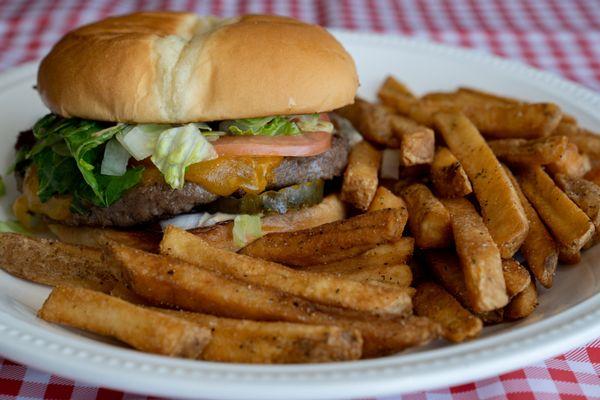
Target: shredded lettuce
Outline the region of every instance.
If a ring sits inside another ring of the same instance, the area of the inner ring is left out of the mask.
[[[252,118],[240,119],[221,122],[219,129],[234,135],[255,135],[268,136],[291,135],[296,135],[301,133],[301,132],[297,125],[288,118],[280,116],[271,116],[273,117]]]
[[[235,216],[233,230],[232,229],[234,243],[236,246],[243,247],[255,240],[263,236],[261,221],[260,215],[251,215],[244,214]]]
[[[161,133],[172,126],[169,125],[159,124],[137,124],[117,134],[116,138],[121,144],[136,160],[140,161],[149,157],[153,154],[156,144]]]
[[[126,173],[128,162],[131,157],[129,153],[120,143],[116,138],[114,138],[107,142],[104,152],[104,155],[101,166],[101,174],[111,176],[122,176]]]
[[[0,197],[3,197],[6,193],[6,187],[2,176],[0,174]]]
[[[0,232],[3,233],[17,233],[25,235],[30,236],[33,234],[25,228],[24,228],[20,222],[16,221],[0,221]]]
[[[194,124],[188,124],[182,126],[170,128],[161,133],[156,144],[151,160],[162,173],[167,183],[174,189],[181,189],[184,185],[185,169],[190,165],[202,161],[216,158],[217,154],[213,147]]]

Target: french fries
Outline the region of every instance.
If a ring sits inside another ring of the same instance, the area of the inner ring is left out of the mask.
[[[594,226],[585,213],[573,203],[563,191],[559,189],[541,167],[532,167],[523,170],[516,176],[524,193],[555,238],[563,247],[574,252],[579,251],[591,238],[595,230]]]
[[[528,140],[522,139],[504,139],[488,141],[488,144],[498,159],[510,164],[543,165],[554,163],[560,160],[567,150],[568,140],[566,136],[550,136],[537,139]]]
[[[413,280],[412,270],[408,265],[404,264],[376,265],[361,265],[354,268],[348,268],[345,265],[340,268],[337,264],[323,264],[309,267],[308,271],[334,274],[342,278],[349,279],[360,282],[397,287],[408,288],[411,284]]]
[[[443,198],[449,198],[464,197],[468,195],[473,191],[471,183],[461,164],[451,152],[445,147],[439,147],[435,152],[434,160],[432,162],[430,171],[432,182],[438,194]]]
[[[517,105],[523,103],[523,102],[516,99],[504,96],[500,96],[496,94],[480,90],[475,88],[465,87],[459,87],[456,92],[461,99],[468,100],[475,102],[483,102],[487,104],[502,105]]]
[[[354,103],[337,110],[336,113],[344,118],[348,119],[352,124],[362,135],[368,141],[392,148],[398,148],[400,145],[399,137],[394,134],[391,129],[391,112],[387,107],[377,104],[371,103],[357,97]]]
[[[397,80],[392,76],[388,76],[380,88],[378,92],[378,96],[382,101],[383,103],[387,103],[386,99],[391,101],[398,96],[402,96],[406,97],[410,99],[416,99],[415,95],[410,91],[407,86]]]
[[[172,226],[167,228],[160,246],[161,254],[172,256],[192,264],[233,277],[241,281],[282,291],[322,304],[381,314],[398,315],[404,314],[411,308],[411,298],[408,292],[401,290],[394,290],[356,282],[355,280],[343,279],[327,274],[294,270],[272,262],[253,258],[213,247],[194,235]]]
[[[371,203],[367,211],[369,212],[376,211],[389,208],[402,208],[406,209],[406,204],[403,199],[395,195],[389,190],[381,185],[377,190]]]
[[[506,291],[509,298],[512,298],[520,293],[527,288],[527,287],[531,282],[531,277],[526,269],[517,261],[513,259],[506,259],[502,261],[503,274],[506,286]]]
[[[115,338],[139,350],[151,353],[195,359],[199,356],[211,338],[210,330],[179,318],[132,304],[120,299],[99,292],[81,288],[63,287],[56,287],[51,293],[39,311],[38,316],[46,321],[61,324]]]
[[[355,360],[360,358],[362,351],[362,338],[359,331],[349,330],[334,326],[301,324],[281,322],[268,322],[222,318],[204,314],[155,308],[153,310],[185,320],[208,329],[212,332],[212,336],[199,358],[210,361],[246,363],[310,363]]]
[[[425,282],[418,286],[414,300],[415,314],[422,316],[427,317],[439,323],[442,328],[442,336],[448,340],[457,343],[478,336],[482,328],[482,321],[464,308],[461,305],[454,297],[441,287],[434,283],[430,282]]]
[[[491,237],[481,218],[471,203],[465,199],[447,199],[442,201],[451,215],[453,235],[462,268],[464,272],[466,286],[471,305],[476,312],[485,312],[500,308],[507,304],[508,300],[504,279],[500,254],[498,248]]]
[[[275,233],[266,235],[242,249],[242,253],[253,257],[260,258],[292,266],[304,266],[328,263],[355,256],[373,248],[378,245],[400,240],[407,218],[407,213],[405,209],[398,208],[375,211],[340,221],[305,230],[282,233]]]
[[[115,272],[103,260],[101,251],[93,248],[72,245],[52,240],[34,238],[22,235],[10,233],[0,233],[0,267],[12,275],[38,283],[54,286],[63,285],[77,286],[109,293],[118,283]]]
[[[564,174],[557,174],[555,177],[555,182],[580,209],[588,216],[595,227],[595,232],[593,237],[590,242],[586,243],[586,246],[597,243],[600,239],[600,187],[594,183],[584,179],[572,177]]]
[[[537,280],[546,288],[551,288],[558,261],[558,247],[554,239],[523,192],[518,182],[509,169],[503,166],[508,176],[516,190],[527,217],[530,229],[526,238],[522,245],[520,250],[529,268]]]
[[[448,247],[451,242],[451,227],[450,214],[443,205],[431,192],[424,184],[415,183],[403,189],[401,194],[407,205],[408,211],[408,224],[411,232],[415,239],[416,246],[423,249],[430,248],[441,248]]]
[[[351,204],[358,209],[363,211],[367,209],[371,203],[378,186],[378,173],[381,156],[380,152],[373,148],[368,142],[362,141],[355,145],[350,152],[347,168],[344,174],[341,195],[341,199],[346,202]]]
[[[433,159],[435,146],[435,139],[433,130],[425,126],[421,125],[406,117],[398,115],[393,115],[390,120],[392,133],[399,139],[399,145],[400,161],[402,166],[408,166],[431,163]]]
[[[529,227],[525,213],[514,188],[502,167],[487,144],[474,125],[463,115],[459,113],[440,113],[435,117],[436,126],[444,138],[449,148],[461,163],[471,182],[480,207],[486,225],[503,258],[511,258],[520,247],[527,235]]]
[[[346,215],[346,211],[344,203],[339,198],[339,196],[333,194],[324,198],[320,204],[294,211],[290,211],[285,214],[272,214],[261,217],[262,233],[286,232],[312,228],[317,226],[344,219]],[[207,242],[216,247],[236,252],[240,250],[240,246],[234,243],[232,230],[233,228],[233,222],[221,223],[208,228],[200,228],[189,231],[198,236]]]
[[[387,320],[336,308],[321,306],[289,294],[230,279],[220,274],[165,256],[156,255],[114,244],[110,246],[112,261],[123,269],[127,284],[138,294],[153,304],[177,307],[185,310],[215,314],[226,317],[270,321],[279,321],[303,323],[314,325],[334,325],[352,330],[356,329],[360,331],[364,340],[363,356],[370,357],[397,352],[409,347],[424,343],[436,337],[439,332],[439,326],[425,319],[414,317],[392,320]]]
[[[534,311],[538,304],[537,290],[533,281],[522,292],[515,296],[505,308],[504,313],[505,318],[510,321],[527,317]]]
[[[386,267],[391,265],[404,264],[409,263],[414,250],[414,239],[411,237],[404,237],[393,243],[379,245],[361,254],[354,257],[342,259],[342,260],[325,264],[302,267],[307,270],[316,271],[322,269],[331,272],[341,272],[357,270],[363,267]]]
[[[56,235],[61,242],[79,245],[83,245],[91,247],[103,247],[112,241],[142,250],[152,252],[157,252],[161,234],[148,231],[121,231],[103,228],[79,227],[61,225],[57,224],[50,224],[48,227],[52,233]]]
[[[563,153],[560,159],[547,165],[548,170],[554,174],[559,174],[559,173],[574,177],[582,177],[592,168],[588,156],[579,153],[577,146],[571,143],[568,143],[566,149]]]

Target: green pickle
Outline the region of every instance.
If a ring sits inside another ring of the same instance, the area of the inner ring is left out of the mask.
[[[301,208],[318,204],[322,201],[324,190],[324,182],[321,180],[317,180],[287,187],[277,190],[267,191],[258,195],[254,194],[245,194],[242,198],[229,197],[221,198],[210,205],[210,212],[220,212],[232,214],[241,214],[276,213],[283,214],[293,210],[297,210]]]

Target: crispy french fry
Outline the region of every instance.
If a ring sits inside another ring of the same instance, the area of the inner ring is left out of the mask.
[[[401,315],[411,308],[411,297],[407,291],[387,289],[321,273],[294,270],[279,264],[234,253],[213,247],[196,236],[185,231],[174,227],[167,227],[160,248],[161,254],[172,256],[201,267],[231,276],[241,281],[283,291],[318,303],[380,314]]]
[[[466,308],[472,312],[486,324],[495,324],[503,321],[503,309],[498,309],[491,311],[480,313],[476,313],[473,309],[470,297],[466,285],[464,274],[457,256],[452,252],[445,250],[428,250],[425,255],[427,263],[436,280]]]
[[[337,110],[336,113],[344,118],[348,119],[367,141],[392,148],[398,148],[400,144],[399,138],[391,131],[391,120],[392,114],[390,109],[383,105],[371,103],[357,97],[354,103]]]
[[[509,169],[503,166],[507,174],[516,190],[527,217],[530,229],[526,238],[522,245],[520,250],[529,268],[537,280],[546,288],[551,288],[558,261],[558,247],[554,239],[521,189],[520,185]]]
[[[51,240],[34,238],[12,233],[0,233],[0,267],[12,275],[38,283],[54,286],[62,285],[77,286],[107,292],[114,288],[118,282],[114,272],[103,260],[101,251],[94,248],[73,245]]]
[[[211,337],[210,330],[193,323],[149,309],[132,304],[118,298],[99,292],[81,288],[65,287],[56,287],[51,293],[38,313],[39,317],[49,322],[61,324],[115,338],[139,350],[164,355],[189,358],[196,358],[201,354]]]
[[[465,99],[469,99],[474,102],[483,102],[488,104],[501,105],[517,105],[523,103],[523,102],[517,99],[499,95],[492,93],[473,88],[467,87],[460,87],[456,92],[461,98]]]
[[[594,233],[594,226],[585,213],[573,203],[563,191],[558,188],[550,177],[544,171],[541,167],[532,167],[523,170],[516,176],[524,193],[555,238],[561,245],[573,252],[577,252],[590,240]]]
[[[515,189],[500,164],[487,144],[474,125],[463,115],[459,113],[445,113],[436,115],[436,125],[444,138],[450,150],[459,160],[473,185],[474,192],[478,200],[485,223],[503,258],[511,258],[520,247],[527,235],[529,228],[527,218]]]
[[[425,249],[428,248],[441,248],[448,247],[451,243],[451,227],[450,214],[443,205],[431,192],[425,185],[416,183],[405,188],[400,192],[407,205],[409,217],[408,222],[412,235],[414,236],[417,247]]]
[[[379,245],[357,256],[325,264],[308,266],[304,267],[306,270],[317,271],[322,268],[328,272],[340,272],[357,270],[363,267],[386,267],[391,265],[404,264],[409,263],[414,250],[414,239],[411,237],[404,237],[393,243]]]
[[[591,168],[589,157],[584,154],[580,154],[576,145],[569,143],[568,144],[560,159],[547,165],[547,169],[554,174],[562,173],[574,177],[583,177]]]
[[[294,211],[287,212],[286,214],[272,214],[261,217],[262,233],[287,232],[311,228],[328,223],[344,219],[346,215],[346,210],[344,204],[337,195],[328,195],[320,204]],[[232,230],[233,228],[233,222],[229,222],[206,228],[193,229],[189,231],[216,247],[236,252],[242,247],[234,243]]]
[[[383,103],[388,103],[388,101],[392,101],[392,104],[394,98],[400,95],[409,98],[415,99],[415,96],[409,88],[405,85],[397,80],[392,76],[388,76],[380,88],[378,92],[378,96]]]
[[[471,183],[461,164],[447,147],[441,147],[436,150],[433,162],[430,170],[432,182],[438,194],[443,198],[453,198],[466,196],[473,191]]]
[[[152,252],[157,252],[161,234],[156,232],[144,231],[121,231],[104,228],[80,227],[69,226],[54,224],[47,225],[51,232],[57,236],[63,242],[78,245],[83,245],[93,247],[104,247],[108,242],[112,241],[142,250]]]
[[[399,142],[400,161],[402,166],[408,166],[431,163],[433,159],[435,146],[435,139],[433,130],[425,126],[421,125],[406,117],[399,115],[393,115],[390,120],[392,133],[398,138]]]
[[[295,363],[328,362],[360,359],[362,351],[362,338],[359,331],[349,330],[334,326],[325,326],[280,322],[268,322],[223,318],[205,314],[156,308],[153,310],[169,315],[180,318],[211,330],[212,337],[199,358],[209,361],[248,363]]]
[[[587,155],[591,158],[596,160],[600,158],[600,136],[578,126],[576,121],[565,121],[563,116],[563,119],[552,134],[555,135],[560,135],[567,136],[570,143],[576,146],[580,152]]]
[[[514,297],[505,309],[504,314],[505,318],[510,321],[527,317],[534,311],[538,304],[537,290],[533,281],[526,287],[526,289]]]
[[[340,262],[332,264],[326,264],[311,266],[307,270],[314,272],[329,273],[343,278],[365,283],[389,285],[393,287],[401,287],[405,288],[410,286],[413,280],[412,270],[408,265],[404,264],[376,265],[361,265],[350,268],[345,265],[338,265]]]
[[[349,156],[348,165],[344,174],[341,195],[342,200],[351,204],[355,207],[361,210],[366,210],[371,203],[378,186],[378,172],[381,159],[381,154],[368,143],[363,141],[355,145],[352,149]]]
[[[467,199],[447,199],[442,201],[450,213],[453,233],[456,248],[464,274],[468,294],[470,298],[470,303],[476,312],[485,312],[500,308],[506,305],[508,301],[504,279],[500,254],[498,248],[492,239],[484,223],[472,204]]]
[[[275,233],[266,235],[242,249],[242,253],[251,256],[294,266],[305,266],[332,262],[347,258],[356,256],[378,245],[400,240],[407,218],[407,210],[398,208],[381,210],[359,215],[355,217],[305,230],[282,233]]]
[[[506,286],[506,290],[508,295],[511,299],[515,296],[523,291],[531,283],[531,277],[528,271],[517,261],[513,259],[506,259],[502,261],[503,274]]]
[[[424,343],[436,337],[439,332],[439,326],[426,319],[415,317],[391,320],[380,319],[370,315],[332,307],[321,306],[292,295],[267,288],[244,283],[170,257],[157,255],[114,244],[110,246],[112,261],[124,270],[127,282],[136,293],[155,305],[168,305],[191,311],[204,312],[226,317],[271,321],[279,321],[305,323],[313,325],[334,325],[352,330],[356,329],[360,331],[364,340],[363,356],[370,357],[397,352],[408,347]]]
[[[580,178],[571,177],[564,174],[557,174],[555,177],[555,182],[567,195],[591,220],[595,227],[595,232],[590,242],[586,243],[586,247],[592,245],[600,241],[600,187],[593,182]]]
[[[584,179],[588,180],[600,186],[600,167],[596,167],[592,169],[589,172],[584,175]]]
[[[371,212],[389,208],[402,208],[406,209],[406,204],[402,198],[395,195],[389,190],[381,185],[377,190],[371,203],[367,211]]]
[[[558,261],[562,264],[575,265],[581,262],[581,252],[578,250],[573,250],[559,245]]]
[[[480,334],[482,327],[482,321],[467,310],[450,294],[446,290],[434,283],[430,282],[426,282],[419,285],[414,300],[414,306],[416,315],[427,317],[439,323],[442,328],[442,336],[446,339],[453,342],[461,342],[468,339],[476,337]]]
[[[524,139],[504,139],[488,141],[488,144],[498,159],[510,164],[543,165],[554,163],[561,159],[567,148],[568,140],[566,136],[550,136],[537,139],[528,140]]]

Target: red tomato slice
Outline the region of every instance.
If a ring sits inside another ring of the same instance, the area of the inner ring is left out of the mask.
[[[261,136],[224,136],[211,143],[213,145],[219,156],[300,156],[304,157],[318,155],[328,150],[331,146],[332,134],[325,132],[307,132],[301,135],[291,136],[277,136],[273,137]]]

